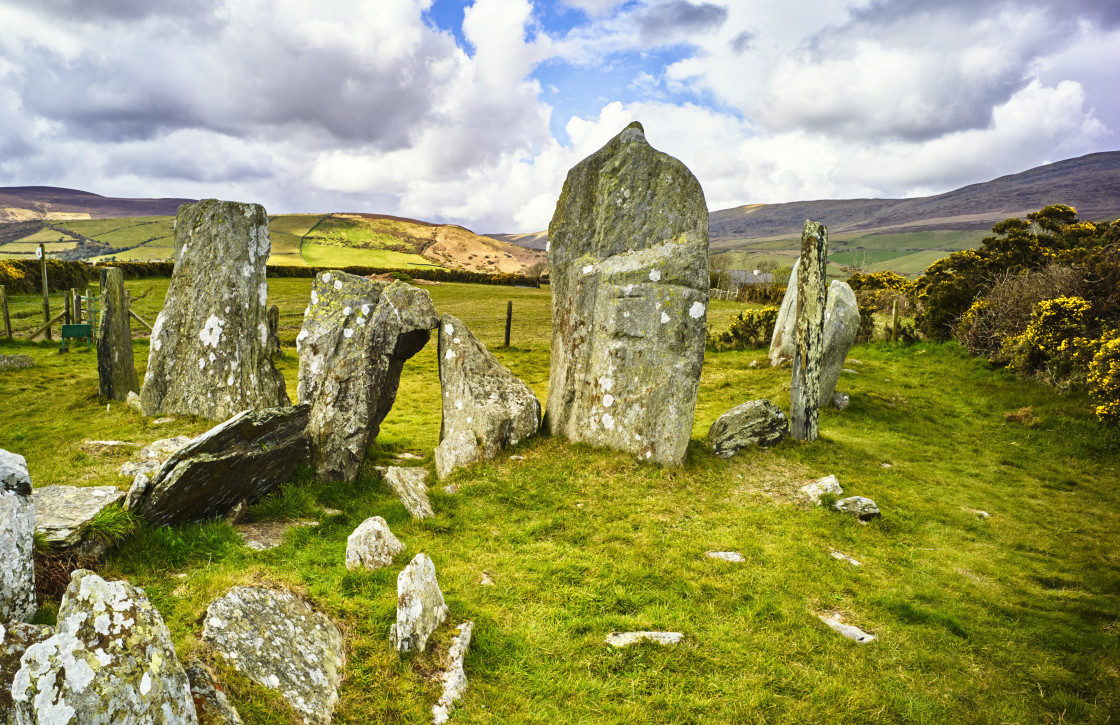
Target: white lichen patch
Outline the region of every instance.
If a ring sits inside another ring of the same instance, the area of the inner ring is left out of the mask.
[[[604,428],[608,430],[613,430],[615,422],[613,417],[610,413],[605,413],[602,417],[601,421]]]
[[[334,285],[333,285],[335,290],[337,291],[342,289],[343,285],[343,283],[339,280],[335,280]]]
[[[660,320],[661,324],[665,324],[670,321],[670,317],[666,312],[662,311],[660,316]]]
[[[449,323],[444,325],[444,332],[449,335],[453,335],[455,331],[454,326]]]
[[[348,328],[344,329],[343,334],[344,338],[349,339],[353,336],[354,332],[355,331],[351,328]]]
[[[220,342],[225,321],[215,315],[211,315],[206,321],[203,328],[199,333],[199,337],[204,346],[216,348]]]
[[[590,274],[594,269],[594,265],[590,265],[583,266],[582,273],[585,275]]]
[[[661,274],[660,270],[655,269],[650,271],[648,277],[651,282],[658,282],[661,278]]]
[[[348,305],[344,307],[343,311],[343,315],[345,316],[349,316],[352,312],[352,308]]]
[[[258,288],[258,296],[259,302],[262,306],[266,305],[267,300],[268,288],[267,282],[261,282]]]
[[[317,291],[313,289],[310,296],[311,304],[314,305],[318,303],[318,296]]]
[[[614,397],[610,394],[605,394],[602,399],[602,403],[604,407],[608,408],[612,406],[614,402]]]
[[[706,311],[706,307],[701,301],[696,301],[690,306],[689,313],[690,317],[694,319],[699,319],[705,315]]]
[[[309,331],[306,329],[304,329],[297,335],[296,342],[297,353],[299,352],[303,341],[310,335]]]
[[[329,272],[324,272],[321,277],[322,281],[328,284],[331,280],[331,276]]]

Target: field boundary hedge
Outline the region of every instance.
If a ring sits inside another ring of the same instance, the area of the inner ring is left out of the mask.
[[[41,292],[41,261],[37,259],[17,260],[0,260],[0,282],[9,294],[31,294]],[[72,288],[84,288],[95,276],[95,270],[91,265],[78,261],[47,259],[48,290],[54,292],[62,291]]]

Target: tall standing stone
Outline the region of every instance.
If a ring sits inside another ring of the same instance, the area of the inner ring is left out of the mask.
[[[800,258],[793,263],[786,291],[781,304],[773,332],[771,345],[768,356],[771,366],[777,366],[783,363],[792,361],[796,350],[797,291],[799,276]]]
[[[300,360],[298,398],[311,406],[309,429],[312,465],[322,480],[354,480],[365,457],[366,447],[378,435],[380,425],[394,403],[403,364],[423,348],[440,319],[427,292],[399,281],[388,284],[333,270],[316,275],[302,329],[296,340]]]
[[[807,220],[803,229],[797,291],[797,344],[793,362],[791,389],[790,433],[792,437],[813,442],[817,437],[821,387],[821,371],[823,355],[823,327],[825,308],[825,288],[823,284],[827,253],[827,231],[824,225]]]
[[[0,449],[0,622],[25,622],[30,620],[37,611],[34,572],[34,538],[36,523],[36,508],[31,498],[31,482],[25,460],[23,456]],[[5,685],[0,681],[0,689]]]
[[[175,413],[196,415],[213,420],[225,420],[242,410],[272,408],[290,404],[282,375],[272,366],[267,304],[266,262],[271,251],[267,216],[262,205],[209,199],[180,206],[175,224],[176,242],[175,267],[163,308],[153,326],[147,372],[140,393],[142,408],[147,415]]]
[[[633,453],[641,460],[674,465],[682,462],[690,437],[704,352],[708,295],[708,214],[700,183],[679,160],[651,148],[640,124],[635,122],[569,171],[549,229],[553,322],[550,383],[544,425],[550,434]]]
[[[125,293],[122,269],[111,267],[101,268],[100,281],[100,319],[97,341],[99,388],[99,395],[112,400],[125,400],[129,392],[137,392],[140,388],[134,361],[128,308]]]
[[[831,401],[845,361],[859,331],[860,318],[857,300],[854,292],[846,282],[834,279],[828,287],[823,334],[824,356],[822,363],[820,401],[826,405]]]

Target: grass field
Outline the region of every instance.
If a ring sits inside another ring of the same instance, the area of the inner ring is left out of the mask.
[[[273,231],[270,230],[270,235],[271,249],[273,254],[299,254],[302,241],[302,237],[291,234]]]
[[[680,469],[641,465],[624,454],[539,437],[456,476],[457,494],[430,487],[436,518],[415,522],[369,466],[408,450],[429,470],[441,420],[436,346],[430,344],[405,365],[398,397],[357,483],[322,485],[303,479],[252,509],[254,517],[316,517],[320,525],[292,530],[284,547],[259,553],[244,548],[226,523],[141,530],[122,541],[101,572],[142,586],[168,622],[180,657],[205,653],[198,624],[209,601],[238,583],[290,586],[340,623],[346,635],[348,663],[335,723],[427,723],[440,688],[429,677],[431,658],[399,662],[386,635],[395,615],[395,575],[419,551],[432,556],[454,625],[469,618],[477,624],[466,667],[471,687],[451,718],[456,723],[1112,722],[1120,708],[1120,497],[1120,433],[1095,423],[1085,398],[1014,379],[949,345],[896,346],[877,342],[854,348],[839,386],[853,397],[849,409],[822,411],[820,441],[743,452],[729,461],[713,457],[703,437],[716,416],[739,402],[764,397],[787,409],[789,371],[769,368],[763,350],[707,353],[688,458]],[[38,367],[0,374],[0,447],[26,455],[35,484],[126,485],[115,473],[127,454],[87,455],[78,447],[84,439],[148,440],[206,431],[213,423],[182,416],[160,427],[119,405],[97,400],[96,357],[87,353],[56,354],[56,345],[0,342],[0,353],[28,352]],[[514,299],[514,347],[491,350],[544,399],[548,382],[548,331],[539,321],[519,337],[517,320],[548,319],[549,290],[449,285],[427,287],[437,307],[483,330]],[[383,516],[408,549],[385,571],[349,573],[342,564],[347,535],[372,514]],[[220,677],[246,723],[294,723],[293,713],[276,695],[219,663]],[[800,500],[799,485],[835,473],[847,495],[867,495],[879,504],[884,517],[868,525]],[[646,629],[683,631],[681,646],[612,649],[602,642],[609,631]],[[297,319],[309,293],[309,280],[270,280],[270,300]],[[879,639],[859,646],[827,629],[814,615],[837,610]],[[161,304],[167,280],[128,280],[139,313],[150,321]],[[279,365],[294,395],[298,362],[288,333]],[[738,550],[747,563],[729,564],[704,557],[706,550]],[[1030,405],[1034,420],[1014,423],[1003,414]],[[858,569],[829,557],[830,546],[863,562]],[[133,343],[141,372],[147,359],[147,340]],[[713,318],[734,312],[733,303],[718,303]],[[49,622],[58,603],[46,602],[40,619]],[[484,571],[496,584],[479,584]]]
[[[410,254],[382,249],[361,249],[315,243],[306,240],[302,247],[302,255],[308,265],[322,267],[365,266],[405,268],[412,264],[435,266],[431,261],[417,254]]]
[[[170,240],[173,247],[174,239],[173,219],[168,218],[162,220],[130,226],[98,234],[92,238],[100,242],[115,248],[124,247],[130,247],[158,239]]]
[[[844,250],[830,254],[828,258],[831,263],[850,266],[855,265],[861,268],[866,268],[874,264],[881,263],[912,254],[912,252],[904,250]]]
[[[155,223],[168,224],[174,221],[174,216],[151,216],[149,217],[129,217],[74,221],[62,221],[54,224],[59,227],[72,230],[85,236],[94,237],[115,231],[127,229],[131,227]]]
[[[76,238],[64,233],[48,228],[44,228],[34,233],[22,238],[12,243],[35,246],[39,243],[76,242]]]
[[[869,265],[869,271],[893,271],[905,276],[914,276],[921,275],[933,263],[948,256],[951,252],[944,250],[926,250],[905,255]]]
[[[39,247],[39,243],[30,243],[22,241],[0,245],[0,253],[29,254],[34,254]],[[49,255],[55,252],[72,249],[76,247],[78,243],[67,236],[68,241],[60,242],[43,242],[45,254]]]
[[[269,218],[270,234],[275,235],[279,233],[302,237],[329,215],[317,214],[297,214],[274,216]]]

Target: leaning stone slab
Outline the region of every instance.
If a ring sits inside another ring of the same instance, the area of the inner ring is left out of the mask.
[[[839,280],[833,280],[828,287],[824,322],[823,341],[824,356],[822,360],[820,387],[820,402],[831,401],[845,361],[858,333],[860,321],[858,306],[855,294],[847,283]]]
[[[384,476],[385,482],[398,496],[410,514],[415,518],[420,519],[434,516],[434,512],[427,494],[426,482],[428,474],[427,470],[417,467],[401,467],[391,466],[386,469]]]
[[[442,399],[441,443],[459,434],[460,438],[452,442],[457,454],[448,456],[436,448],[437,475],[445,478],[463,457],[458,451],[464,447],[463,432],[469,432],[475,440],[481,460],[493,458],[502,448],[513,445],[535,434],[540,427],[541,406],[531,388],[515,376],[478,340],[462,321],[450,315],[443,315],[438,340],[438,360]]]
[[[875,636],[857,627],[843,623],[841,616],[836,614],[817,614],[816,616],[830,628],[848,638],[859,643],[866,643],[876,640]]]
[[[241,725],[243,721],[222,690],[218,687],[215,677],[208,667],[199,660],[191,660],[184,668],[189,680],[191,693],[200,725]]]
[[[296,342],[299,355],[299,400],[311,405],[309,428],[312,450],[312,466],[322,480],[355,480],[368,445],[379,433],[379,427],[394,403],[403,364],[424,347],[439,319],[428,292],[396,280],[389,284],[337,271],[327,271],[316,276],[312,284],[311,298]]]
[[[91,571],[77,570],[59,605],[57,633],[44,641],[31,645],[25,652],[11,688],[16,723],[151,723],[161,725],[177,725],[198,723],[186,674],[177,659],[168,629],[142,590],[122,581],[107,582]]]
[[[708,214],[701,185],[681,162],[648,146],[640,123],[632,123],[602,148],[570,169],[548,231],[553,315],[550,380],[544,427],[552,435],[629,452],[644,461],[673,465],[682,463],[690,437],[704,352],[708,295]]]
[[[173,413],[191,414],[213,420],[224,420],[246,409],[257,410],[289,405],[283,377],[271,362],[272,347],[267,312],[266,262],[270,252],[268,219],[263,206],[209,199],[180,206],[175,225],[175,266],[163,308],[153,325],[147,371],[139,394],[144,413],[150,416]]]
[[[881,512],[873,500],[860,496],[853,496],[835,502],[834,509],[838,511],[854,514],[862,521],[867,521],[881,516]]]
[[[89,524],[100,511],[122,499],[126,494],[113,486],[83,487],[53,485],[34,489],[32,496],[36,509],[36,531],[44,536],[51,548],[67,548],[77,545],[82,539]]]
[[[464,668],[464,662],[470,643],[474,626],[472,621],[463,622],[458,628],[459,634],[453,638],[448,654],[449,665],[440,678],[443,686],[443,690],[438,702],[432,709],[434,725],[442,725],[448,721],[451,709],[456,701],[460,699],[466,691],[468,683]]]
[[[0,723],[8,725],[15,723],[11,695],[11,685],[21,666],[21,659],[25,651],[32,645],[50,638],[55,632],[54,626],[28,624],[10,621],[6,623],[0,623]]]
[[[278,691],[308,723],[325,725],[331,722],[345,663],[343,638],[337,626],[326,616],[317,612],[289,591],[238,586],[210,604],[206,612],[202,637],[232,666],[258,684]]]
[[[709,429],[708,438],[715,454],[725,458],[730,457],[743,448],[754,446],[768,447],[776,444],[788,435],[789,425],[787,418],[782,411],[767,400],[763,399],[743,403],[722,414]]]
[[[364,569],[374,570],[390,565],[396,555],[404,551],[405,546],[391,531],[383,518],[378,515],[364,520],[348,538],[345,560],[347,570]]]
[[[423,652],[431,635],[446,619],[449,612],[437,582],[434,564],[426,554],[421,553],[416,556],[398,576],[397,583],[398,604],[396,622],[390,629],[390,641],[393,648],[400,654]]]
[[[36,526],[36,508],[30,497],[7,490],[0,489],[0,622],[27,622],[36,614],[34,533]]]
[[[98,311],[99,323],[97,335],[97,352],[99,387],[99,395],[112,400],[126,400],[129,393],[140,390],[139,380],[134,362],[129,313],[125,292],[123,270],[113,267],[102,267],[100,274],[100,307]]]
[[[607,644],[616,647],[627,647],[645,641],[665,646],[678,644],[683,639],[683,634],[678,632],[652,631],[635,631],[631,632],[613,632],[607,635],[605,640]]]
[[[130,500],[136,501],[135,510],[152,525],[167,525],[220,518],[243,500],[254,503],[282,483],[290,481],[298,463],[307,458],[308,444],[305,431],[308,414],[307,404],[288,407],[242,412],[194,439],[167,459],[143,490],[130,495]]]
[[[25,354],[9,355],[0,355],[0,371],[4,371],[18,369],[24,369],[34,367],[34,359]]]
[[[771,366],[778,366],[792,361],[796,351],[797,292],[800,266],[800,257],[793,264],[785,294],[781,303],[776,321],[768,356]]]
[[[839,496],[843,494],[843,490],[838,481],[835,475],[831,474],[816,480],[812,483],[802,486],[801,491],[812,503],[820,505],[820,500],[823,495],[827,494],[835,496]]]

